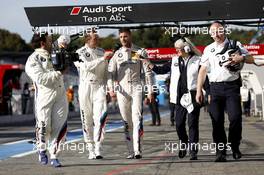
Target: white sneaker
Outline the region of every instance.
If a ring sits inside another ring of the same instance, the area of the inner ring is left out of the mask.
[[[94,152],[90,151],[89,154],[88,159],[93,160],[91,159],[96,159],[96,156]]]
[[[95,146],[94,152],[96,156],[96,159],[102,159],[103,157],[101,154],[101,150],[100,152],[101,148],[101,147],[100,143],[96,143]]]
[[[130,154],[125,158],[128,159],[134,159],[134,154],[132,154],[134,153]]]

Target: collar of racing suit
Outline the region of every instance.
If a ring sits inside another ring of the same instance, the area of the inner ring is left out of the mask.
[[[224,41],[225,42],[223,42],[220,44],[219,44],[215,42],[215,47],[219,48],[223,48],[228,41],[228,40],[227,36]]]
[[[132,43],[131,46],[132,47],[125,47],[123,45],[120,49],[125,52],[132,51],[137,51],[142,48],[140,48],[140,47]]]
[[[123,47],[122,46],[121,51],[126,52],[131,51],[129,50],[133,50],[131,48]]]
[[[126,47],[122,46],[124,47],[121,47],[121,51],[126,52],[131,51],[135,51],[135,52],[139,50],[141,48],[137,46],[132,43],[131,47],[130,48]]]
[[[42,48],[39,48],[35,49],[35,52],[42,56],[42,57],[47,58],[50,56],[49,52],[46,50]]]
[[[85,48],[89,51],[96,51],[98,47],[93,48],[89,47],[86,43],[85,45]]]

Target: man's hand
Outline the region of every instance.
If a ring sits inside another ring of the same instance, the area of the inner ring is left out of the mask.
[[[147,98],[149,100],[149,104],[150,103],[154,102],[155,99],[153,94],[149,94],[148,93]]]
[[[116,93],[112,90],[110,91],[109,92],[111,98],[116,98]]]
[[[240,63],[245,61],[245,57],[241,55],[238,53],[233,53],[235,54],[231,54],[230,59],[231,63],[230,61],[230,64],[235,64]]]
[[[196,96],[196,101],[198,104],[202,104],[203,100],[203,95],[202,91],[197,91]]]
[[[208,95],[208,104],[212,103],[211,102],[211,95]]]
[[[107,51],[109,52],[105,52],[104,55],[104,59],[106,60],[110,60],[114,54],[112,51]]]
[[[148,104],[150,103],[148,98],[145,98],[144,100],[144,104],[146,105],[150,105]]]
[[[141,59],[142,62],[144,66],[148,67],[149,69],[153,69],[154,65],[151,63],[149,59]]]

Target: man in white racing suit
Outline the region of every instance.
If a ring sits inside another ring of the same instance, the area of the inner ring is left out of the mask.
[[[107,71],[108,62],[107,61],[107,56],[110,53],[105,53],[103,49],[97,47],[98,41],[99,39],[97,34],[93,31],[85,35],[85,45],[76,51],[78,52],[80,61],[73,62],[78,69],[79,75],[79,98],[81,117],[83,130],[84,140],[87,144],[89,153],[89,159],[102,159],[101,152],[101,144],[103,140],[104,136],[104,127],[106,122],[107,112],[106,93]]]
[[[51,38],[46,34],[38,35],[40,34],[34,34],[32,41],[35,51],[29,57],[26,63],[25,68],[26,73],[30,77],[34,84],[35,88],[35,107],[36,129],[36,142],[39,155],[39,161],[42,165],[46,165],[48,162],[48,158],[46,153],[46,149],[48,148],[50,155],[51,162],[50,162],[53,167],[60,167],[61,165],[57,158],[61,142],[64,140],[64,136],[66,135],[67,128],[68,102],[67,104],[66,94],[63,81],[63,76],[61,71],[55,71],[51,61],[50,53],[51,51]]]
[[[153,82],[151,70],[147,70],[140,59],[148,56],[145,50],[136,46],[132,44],[131,31],[127,28],[123,28],[119,30],[119,36],[122,47],[116,51],[114,55],[111,59],[108,67],[109,75],[108,85],[110,92],[110,96],[113,97],[115,96],[115,92],[117,92],[117,98],[120,111],[122,117],[124,121],[125,136],[126,142],[127,140],[129,154],[127,158],[135,158],[139,159],[142,157],[141,152],[141,137],[143,134],[143,127],[142,104],[142,93],[144,89],[141,82],[141,72],[144,68],[145,73],[145,77],[146,83],[148,87],[148,97],[152,102],[153,98],[152,91],[152,87]],[[133,137],[130,135],[133,127]]]

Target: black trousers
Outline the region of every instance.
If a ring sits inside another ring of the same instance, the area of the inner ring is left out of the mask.
[[[187,110],[183,107],[180,105],[176,105],[176,118],[175,116],[176,124],[176,129],[179,139],[182,143],[188,144],[189,142],[189,146],[190,152],[195,152],[197,153],[198,151],[196,143],[198,143],[199,139],[199,123],[200,107],[194,107],[194,110],[189,114]],[[186,119],[188,117],[189,136],[189,140],[188,137],[186,129]]]
[[[210,87],[211,97],[210,110],[212,122],[213,130],[213,141],[218,145],[220,143],[226,145],[227,143],[227,138],[224,125],[225,119],[224,114],[226,110],[227,111],[229,123],[230,121],[229,127],[228,142],[231,143],[231,147],[233,151],[238,149],[242,138],[242,116],[240,90],[240,85],[236,81],[229,83],[212,83]],[[225,153],[225,150],[222,151]]]
[[[161,122],[159,108],[158,102],[155,100],[151,103],[149,103],[149,108],[151,112],[152,116],[152,124],[155,125],[156,125],[156,121],[159,125]]]
[[[170,120],[173,125],[175,121],[175,106],[177,106],[173,103],[169,103],[170,111]]]
[[[27,110],[27,104],[29,101],[29,99],[24,97],[22,97],[22,114],[26,114]]]
[[[247,101],[242,103],[243,105],[243,112],[246,116],[247,117],[251,116],[250,115],[250,101]]]

